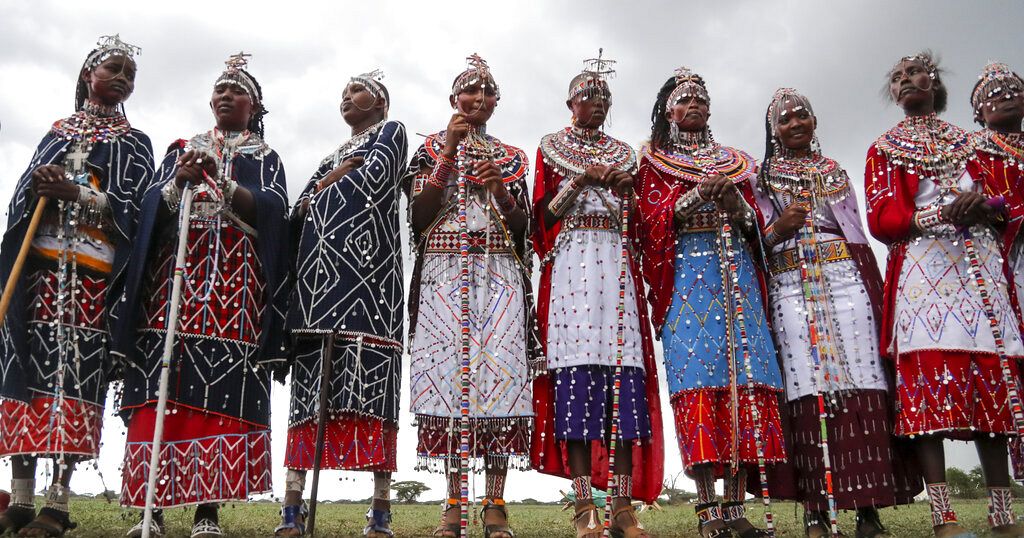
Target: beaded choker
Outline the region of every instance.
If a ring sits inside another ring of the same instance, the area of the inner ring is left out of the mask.
[[[926,116],[914,116],[906,118],[876,140],[876,147],[894,164],[912,168],[916,167],[928,172],[947,170],[951,165],[957,167],[970,158],[974,150],[967,131],[940,119],[934,113]]]
[[[765,172],[766,183],[771,191],[796,196],[805,190],[810,190],[814,199],[822,199],[832,202],[844,199],[849,193],[849,179],[845,171],[834,160],[819,154],[814,154],[808,157],[775,157],[771,159]]]
[[[347,141],[343,143],[333,152],[329,155],[321,162],[320,167],[328,163],[333,163],[332,167],[338,167],[344,158],[355,150],[363,145],[382,128],[386,120],[381,121],[355,134]]]
[[[973,142],[977,150],[987,153],[1018,160],[1024,160],[1024,133],[999,133],[991,129],[986,128],[977,132],[972,135]]]
[[[630,171],[634,168],[636,161],[635,154],[628,144],[615,139],[598,130],[567,127],[557,132],[544,136],[541,141],[540,148],[545,163],[555,169],[558,174],[564,177],[572,177],[584,173],[587,167],[593,165],[609,166],[621,170]]]

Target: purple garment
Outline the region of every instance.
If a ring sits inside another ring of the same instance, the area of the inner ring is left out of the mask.
[[[610,432],[610,427],[606,433],[606,425],[610,424],[613,391],[614,367],[601,364],[552,369],[555,386],[555,436],[557,440],[589,441],[606,439]],[[643,368],[625,366],[622,370],[619,400],[619,430],[623,440],[645,439],[651,436],[650,418],[646,396],[645,377]]]

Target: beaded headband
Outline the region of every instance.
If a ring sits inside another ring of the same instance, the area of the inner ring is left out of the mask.
[[[469,67],[458,76],[453,83],[451,92],[451,96],[456,96],[467,88],[480,83],[484,89],[489,85],[492,86],[498,99],[500,99],[500,90],[494,78],[486,61],[475,53],[465,59]]]
[[[990,99],[1001,93],[1008,99],[1024,91],[1024,80],[1014,72],[1005,63],[991,62],[985,66],[979,78],[980,82],[971,94],[971,104],[975,111],[979,110],[985,101]]]
[[[890,74],[896,71],[900,64],[907,61],[917,61],[924,65],[929,74],[933,78],[937,75],[938,67],[930,52],[921,52],[917,54],[905,56],[899,59],[890,70]]]
[[[248,64],[248,59],[252,55],[242,52],[230,56],[225,62],[226,68],[214,84],[215,88],[224,84],[229,84],[238,86],[248,95],[254,104],[260,103],[260,93],[257,88],[257,85],[254,79],[244,71]]]
[[[585,60],[583,71],[570,82],[566,101],[571,101],[582,94],[582,100],[587,100],[598,96],[603,97],[606,101],[610,101],[611,93],[606,79],[612,78],[616,72],[613,67],[616,62],[612,60],[603,59],[603,47],[599,52],[598,57]]]
[[[768,109],[767,116],[773,135],[777,135],[778,131],[778,127],[782,118],[787,112],[784,105],[787,101],[795,103],[797,106],[793,108],[794,112],[805,110],[812,116],[814,116],[813,109],[808,98],[792,88],[778,88],[774,94]]]
[[[93,69],[111,57],[120,55],[125,57],[134,61],[134,56],[141,54],[141,48],[124,42],[120,38],[118,33],[112,36],[101,36],[97,42],[98,48],[86,58],[85,65],[87,69]]]
[[[703,81],[699,76],[694,73],[687,67],[680,67],[675,70],[675,76],[676,86],[666,100],[666,107],[670,108],[676,104],[689,98],[695,97],[702,100],[710,106],[710,99]]]
[[[372,71],[361,74],[351,78],[346,87],[353,84],[357,84],[363,86],[376,99],[384,99],[385,107],[389,106],[387,95],[381,82],[384,77],[383,71],[379,69],[375,69]]]

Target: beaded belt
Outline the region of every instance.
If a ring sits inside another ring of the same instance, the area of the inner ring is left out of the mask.
[[[828,263],[852,259],[847,243],[845,239],[834,239],[817,243],[817,255],[819,263]],[[771,274],[775,275],[798,269],[799,265],[797,250],[793,248],[784,250],[770,256],[768,265]]]
[[[501,233],[493,232],[475,231],[469,233],[469,253],[475,254],[494,253],[512,253],[511,246],[506,244],[505,238]],[[426,248],[426,253],[458,253],[460,248],[460,234],[456,232],[439,232],[435,231],[428,236]]]
[[[719,222],[717,213],[706,211],[699,211],[687,217],[684,222],[683,227],[679,230],[683,233],[692,233],[712,231],[718,231],[721,227]]]
[[[617,222],[607,215],[584,214],[578,215],[574,214],[566,217],[562,220],[563,229],[570,230],[580,229],[587,230],[618,230]]]

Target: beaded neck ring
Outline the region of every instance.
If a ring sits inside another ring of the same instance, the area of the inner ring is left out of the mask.
[[[381,82],[385,76],[381,69],[375,69],[369,72],[361,74],[351,78],[346,86],[346,90],[351,85],[356,84],[364,87],[375,99],[383,99],[385,103],[385,114],[390,104],[388,98],[388,94]]]
[[[971,104],[977,118],[981,116],[982,107],[988,103],[993,109],[998,99],[1010,100],[1024,92],[1024,80],[1004,63],[990,62],[985,66],[971,95]]]
[[[489,87],[493,88],[497,99],[500,100],[500,90],[494,78],[486,61],[476,53],[475,53],[466,58],[468,68],[455,78],[451,91],[451,97],[457,97],[463,90],[479,83],[485,89]]]

